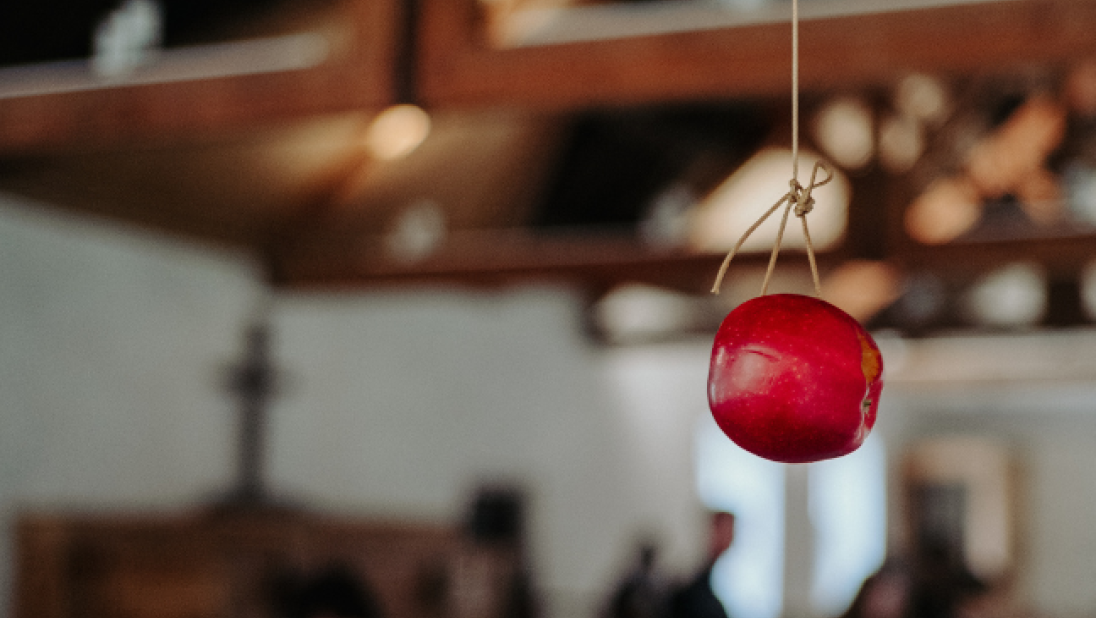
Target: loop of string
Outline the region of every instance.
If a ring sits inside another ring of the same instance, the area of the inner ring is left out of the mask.
[[[818,160],[814,165],[809,184],[805,188],[794,178],[789,182],[790,190],[765,212],[742,236],[723,260],[711,292],[715,295],[719,293],[722,281],[734,256],[752,233],[783,205],[784,209],[776,239],[773,246],[761,293],[765,295],[772,277],[789,216],[793,210],[801,222],[816,295],[821,296],[821,288],[817,265],[807,223],[806,215],[812,211],[815,202],[811,194],[815,188],[825,185],[833,179],[833,171],[824,161]],[[825,171],[827,175],[819,181],[818,176],[819,169]]]
[[[792,178],[789,183],[791,189],[762,215],[743,235],[726,256],[720,268],[711,292],[718,295],[724,277],[732,259],[751,234],[783,205],[784,209],[777,236],[774,242],[762,288],[761,296],[766,294],[774,271],[789,214],[793,210],[801,222],[816,296],[821,296],[821,286],[813,247],[808,228],[806,216],[813,208],[815,202],[810,193],[815,189],[833,180],[833,171],[828,164],[820,160],[815,163],[811,175],[811,179],[805,189],[798,181],[799,153],[799,69],[798,0],[792,0]],[[819,169],[826,171],[825,179],[817,180]]]

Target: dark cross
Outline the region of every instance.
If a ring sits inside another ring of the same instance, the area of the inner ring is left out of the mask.
[[[265,320],[259,319],[250,325],[246,333],[244,356],[241,362],[229,370],[229,389],[239,398],[238,469],[237,485],[226,499],[226,506],[265,506],[269,501],[264,476],[264,456],[268,405],[276,391],[279,378],[277,369],[271,361],[269,326]]]

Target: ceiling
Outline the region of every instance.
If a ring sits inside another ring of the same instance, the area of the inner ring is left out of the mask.
[[[27,26],[0,46],[0,190],[31,197],[46,207],[129,223],[210,244],[243,248],[258,255],[274,285],[311,289],[443,280],[485,285],[547,277],[582,283],[596,295],[627,282],[649,283],[698,294],[707,290],[723,255],[649,242],[640,230],[657,197],[676,182],[702,196],[762,146],[789,143],[786,24],[760,23],[619,38],[497,48],[484,43],[483,24],[492,18],[475,0],[318,0],[311,2],[161,3],[166,20],[158,51],[115,74],[100,74],[85,58],[93,49],[82,36],[115,2],[81,12],[64,12],[56,1],[2,9],[0,24]],[[884,96],[902,75],[925,72],[961,82],[974,74],[1025,74],[1096,54],[1087,24],[1096,24],[1096,4],[1072,0],[1009,1],[820,17],[803,30],[803,109],[815,109],[829,97],[854,94],[888,110]],[[1075,270],[1091,253],[1088,237],[1027,242],[924,247],[903,237],[900,218],[911,184],[875,165],[850,174],[854,197],[843,244],[820,256],[824,270],[854,259],[884,262],[907,271],[1003,262],[1020,250],[1057,270]],[[414,124],[384,139],[384,123],[411,102],[429,128],[415,138]],[[393,141],[410,140],[402,150],[386,151]],[[688,1],[636,4],[687,7]],[[745,263],[762,264],[764,256],[746,255]]]

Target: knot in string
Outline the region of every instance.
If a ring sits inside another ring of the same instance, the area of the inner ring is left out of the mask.
[[[811,180],[805,189],[794,177],[789,183],[791,187],[787,197],[795,207],[794,210],[797,217],[803,218],[813,210],[815,201],[811,194],[814,189],[830,182],[833,177],[832,168],[822,160],[817,160],[812,170]],[[826,171],[826,177],[821,180],[816,179],[819,169]]]
[[[815,201],[811,194],[814,189],[830,182],[833,178],[832,168],[822,160],[817,160],[813,168],[810,181],[805,188],[794,177],[789,181],[790,189],[749,228],[725,257],[715,281],[711,293],[718,293],[723,279],[731,261],[746,240],[762,223],[783,206],[784,210],[777,236],[774,242],[767,272],[763,283],[761,295],[765,295],[774,270],[789,215],[793,209],[802,224],[807,253],[810,264],[816,296],[821,296],[820,280],[806,217],[814,208]],[[820,169],[826,171],[826,176],[819,181],[818,174]]]
[[[788,198],[794,205],[794,212],[797,217],[803,218],[812,211],[815,204],[814,198],[810,196],[809,191],[805,189],[794,179],[790,181],[791,189],[788,194]]]

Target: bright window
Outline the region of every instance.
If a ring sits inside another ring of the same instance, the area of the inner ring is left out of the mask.
[[[759,458],[739,448],[727,438],[710,417],[706,416],[700,426],[697,441],[697,489],[701,500],[709,509],[730,511],[736,514],[736,535],[732,547],[716,564],[713,570],[712,583],[716,594],[734,618],[777,618],[781,614],[783,598],[785,486],[783,465]]]
[[[884,445],[877,434],[872,434],[858,450],[844,457],[811,464],[808,474],[808,492],[809,512],[815,535],[815,550],[811,596],[812,605],[818,615],[832,616],[840,614],[850,603],[864,579],[881,566],[886,553],[886,473]]]
[[[785,466],[758,457],[737,448],[709,417],[704,418],[698,431],[696,455],[698,495],[708,509],[733,511],[737,516],[735,543],[713,569],[713,588],[734,618],[779,618],[786,593],[784,589],[786,508],[808,508],[814,537],[811,604],[816,616],[839,615],[847,606],[866,577],[882,565],[886,550],[886,478],[883,440],[873,433],[859,450],[841,458],[810,464],[806,496],[787,496]],[[792,559],[811,559],[806,555]]]

